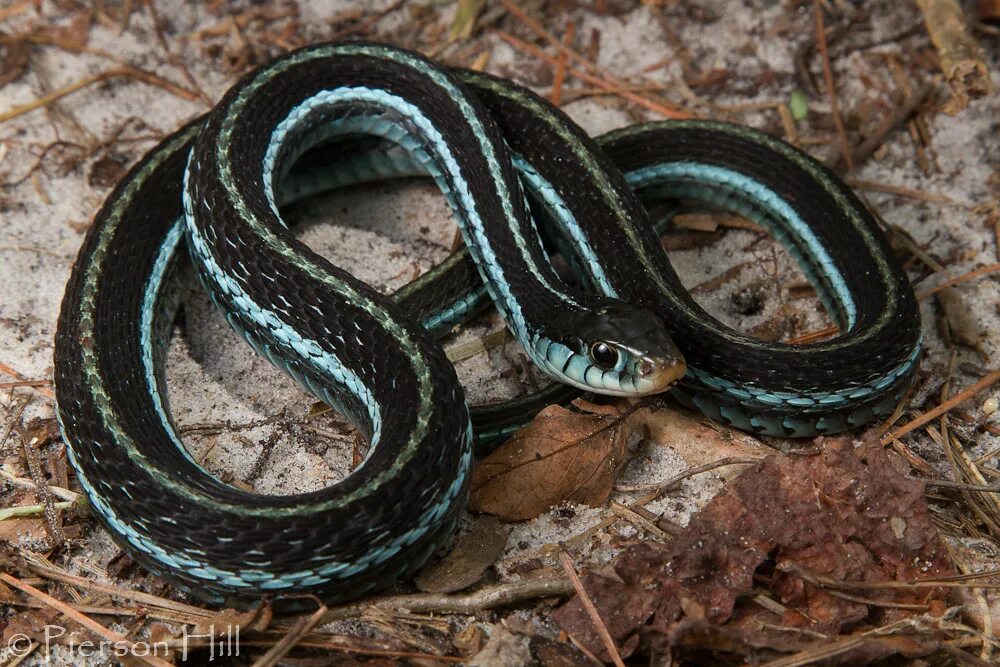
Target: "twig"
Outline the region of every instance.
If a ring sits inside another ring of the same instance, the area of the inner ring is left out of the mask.
[[[285,655],[309,632],[319,623],[328,609],[325,605],[321,606],[310,615],[302,617],[284,637],[270,648],[261,658],[253,663],[253,667],[273,667],[278,664]]]
[[[866,139],[854,150],[852,158],[855,164],[860,164],[867,160],[885,141],[887,137],[902,125],[923,103],[936,89],[938,82],[934,80],[923,84],[907,101],[898,107],[878,125],[871,135]],[[837,159],[830,166],[834,168],[838,167],[841,161]]]
[[[49,380],[23,380],[25,381],[5,382],[0,384],[0,391],[24,387],[36,388],[41,387],[48,387],[53,383]]]
[[[816,27],[816,40],[822,59],[824,81],[827,88],[831,110],[840,145],[841,156],[846,165],[848,171],[853,171],[854,165],[846,132],[840,110],[829,56],[822,8],[819,0],[814,0]]]
[[[40,497],[44,508],[43,513],[48,536],[53,542],[52,547],[65,543],[66,537],[56,512],[56,508],[41,468],[41,463],[35,446],[38,441],[33,437],[29,443],[19,425],[16,428],[28,466],[29,472],[32,480],[35,484],[35,490]]]
[[[122,67],[113,69],[85,78],[23,105],[20,105],[0,114],[0,124],[36,109],[47,106],[60,99],[96,83],[122,77],[135,79],[151,85],[160,87],[177,96],[190,101],[198,100],[198,94],[175,84],[154,74],[129,67]]]
[[[50,505],[40,504],[33,505],[22,505],[5,508],[0,508],[0,521],[16,518],[34,516],[40,514],[45,514],[49,509]],[[52,510],[66,510],[71,509],[75,504],[71,501],[65,501],[51,504]]]
[[[917,294],[918,299],[923,300],[948,287],[977,278],[982,276],[1000,271],[1000,263],[995,263],[990,265],[974,270],[953,278],[951,278],[940,284],[927,290],[921,292]]]
[[[487,586],[467,594],[421,594],[390,596],[363,601],[329,609],[322,621],[323,623],[357,617],[370,607],[390,609],[404,608],[412,612],[441,612],[469,614],[526,600],[544,597],[561,597],[573,593],[574,589],[571,581],[564,577],[558,576]]]
[[[0,580],[9,585],[37,599],[43,603],[98,635],[111,642],[117,647],[127,648],[132,656],[155,667],[171,667],[171,665],[160,658],[137,651],[138,647],[123,635],[112,631],[74,609],[65,603],[4,572],[0,571]],[[142,650],[148,651],[148,647]]]
[[[890,589],[914,589],[944,587],[965,587],[974,586],[984,588],[1000,589],[1000,583],[980,582],[978,580],[988,577],[1000,576],[1000,570],[993,570],[969,574],[954,575],[918,580],[892,581],[849,581],[834,579],[813,573],[796,566],[786,566],[781,568],[796,575],[813,584],[824,588],[847,589],[867,589],[871,590]]]
[[[688,478],[721,467],[732,465],[754,465],[760,463],[763,459],[748,457],[727,457],[716,461],[691,468],[661,483],[636,487],[615,487],[618,492],[641,492],[650,491],[658,496]],[[643,505],[651,501],[647,500]]]
[[[20,382],[29,381],[29,379],[11,367],[1,362],[0,363],[0,372],[11,377]],[[40,393],[50,398],[54,399],[55,396],[53,391],[45,387],[32,387]],[[0,446],[2,446],[2,442],[0,442]]]
[[[658,526],[651,520],[639,514],[637,510],[617,502],[612,502],[610,507],[613,513],[631,523],[636,524],[652,535],[665,542],[670,540],[671,536],[665,531]]]
[[[29,560],[28,568],[33,572],[47,579],[71,585],[82,590],[105,594],[123,600],[128,600],[156,608],[180,613],[200,618],[209,618],[213,616],[213,611],[174,601],[147,593],[92,581],[63,571],[49,564],[42,565]]]
[[[566,72],[566,61],[567,57],[564,51],[560,53],[555,69],[550,97],[552,104],[557,107],[561,106],[563,85]],[[575,22],[571,21],[567,25],[565,33],[563,37],[563,44],[569,46],[572,42],[575,35],[576,26]]]
[[[337,40],[346,37],[358,34],[366,34],[386,16],[402,7],[406,2],[406,0],[397,0],[385,8],[377,12],[367,19],[357,24],[341,30],[332,35],[331,40]]]
[[[20,488],[28,489],[32,490],[36,488],[35,483],[31,480],[18,477],[11,472],[6,465],[0,466],[0,478]],[[72,491],[58,486],[49,485],[48,489],[54,496],[59,498],[64,501],[75,502],[82,496],[82,495]]]
[[[985,389],[1000,381],[1000,368],[989,373],[979,381],[933,409],[881,438],[881,445],[888,445],[892,440],[897,439],[917,429],[950,410]]]
[[[981,484],[973,484],[953,481],[949,480],[929,479],[918,478],[910,477],[912,479],[924,482],[928,486],[951,488],[975,492],[1000,493],[1000,486]]]
[[[565,551],[560,551],[560,560],[564,570],[572,582],[577,594],[591,619],[604,646],[613,663],[618,667],[625,667],[624,663],[615,643],[597,609],[587,593],[574,567],[570,555]]]
[[[566,71],[569,75],[598,87],[670,119],[681,119],[694,117],[691,113],[685,110],[676,109],[634,93],[629,90],[631,86],[625,84],[617,85],[573,67],[567,66]],[[558,63],[558,59],[546,53],[539,48],[500,30],[493,30],[495,34],[504,41],[521,50],[554,66]]]
[[[822,329],[807,333],[791,339],[786,342],[790,345],[797,345],[809,343],[827,338],[836,335],[839,331],[839,327],[832,325]]]
[[[960,202],[946,195],[908,188],[901,186],[851,178],[846,181],[852,188],[896,195],[918,200],[955,206],[967,209],[971,208],[970,205]]]
[[[212,106],[212,101],[199,84],[181,57],[175,53],[169,48],[158,13],[155,6],[155,2],[151,1],[146,4],[154,29],[156,35],[161,47],[166,55],[168,61],[179,71],[193,91],[195,91],[203,103],[208,106]]]

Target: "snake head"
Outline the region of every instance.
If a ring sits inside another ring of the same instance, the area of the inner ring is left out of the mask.
[[[594,309],[568,315],[546,335],[549,340],[541,366],[560,381],[600,394],[624,396],[642,396],[666,391],[682,378],[686,370],[685,362],[661,319],[650,311],[613,301],[607,301]]]

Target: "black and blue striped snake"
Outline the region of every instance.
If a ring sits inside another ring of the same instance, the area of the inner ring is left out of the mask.
[[[764,435],[805,436],[857,428],[889,413],[912,382],[921,348],[919,313],[911,287],[872,217],[845,185],[817,162],[785,143],[744,127],[704,120],[639,124],[592,140],[560,111],[522,87],[485,74],[444,68],[414,53],[374,43],[315,45],[280,57],[241,79],[212,111],[168,137],[135,166],[108,198],[84,241],[65,294],[56,337],[55,369],[58,413],[73,467],[95,513],[126,550],[151,571],[214,603],[246,604],[266,594],[289,604],[306,593],[334,602],[368,593],[411,575],[451,533],[467,497],[474,438],[501,438],[548,401],[563,400],[579,390],[632,397],[667,390],[715,420]],[[308,390],[349,417],[370,441],[368,456],[350,476],[322,491],[286,496],[260,496],[225,484],[201,467],[185,449],[170,415],[164,376],[165,350],[179,302],[178,275],[186,247],[211,298],[249,344]],[[735,211],[767,227],[794,254],[842,332],[830,341],[800,346],[763,342],[726,327],[700,308],[683,287],[663,251],[643,203],[689,199]],[[466,248],[391,297],[381,294],[304,246],[281,219],[281,205],[324,189],[407,175],[431,176],[441,188],[463,233]],[[491,302],[537,367],[558,382],[539,393],[504,405],[471,409],[437,338]],[[578,280],[566,281],[548,261],[555,249],[572,259]]]

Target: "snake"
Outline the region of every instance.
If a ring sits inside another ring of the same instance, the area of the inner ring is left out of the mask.
[[[722,423],[765,435],[804,436],[855,429],[891,412],[913,382],[921,349],[919,310],[909,282],[872,215],[840,179],[800,149],[748,127],[708,120],[648,122],[591,138],[565,114],[526,88],[484,73],[445,67],[416,53],[381,43],[345,42],[311,45],[278,57],[241,78],[211,111],[166,137],[129,171],[107,198],[83,241],[62,301],[55,342],[56,413],[74,472],[96,517],[141,566],[211,604],[245,607],[265,597],[290,608],[318,599],[330,604],[370,594],[411,577],[454,532],[468,497],[476,440],[502,439],[550,402],[565,401],[582,391],[633,398],[670,390],[679,401]],[[364,460],[341,481],[317,491],[275,497],[246,491],[220,481],[187,451],[170,411],[164,359],[184,290],[183,268],[189,257],[206,291],[236,332],[257,352],[352,422],[370,444]],[[806,346],[765,342],[725,326],[695,302],[671,266],[650,210],[686,201],[734,211],[767,228],[793,254],[841,332],[837,337]],[[300,243],[280,213],[288,203],[326,190],[410,175],[432,178],[441,190],[463,235],[464,247],[394,294],[384,294]],[[498,405],[470,407],[439,339],[492,304],[533,364],[554,382],[538,392]],[[556,255],[565,256],[572,271],[556,270]]]

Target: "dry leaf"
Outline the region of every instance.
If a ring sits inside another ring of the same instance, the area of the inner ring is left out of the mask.
[[[707,419],[685,409],[673,408],[637,412],[633,425],[640,421],[647,431],[647,440],[659,446],[670,448],[691,467],[701,466],[725,458],[763,457],[774,452],[750,435],[715,425],[708,425]],[[740,466],[721,467],[715,472],[727,480],[737,477],[744,469]]]
[[[460,536],[453,547],[443,559],[422,569],[415,578],[414,582],[419,590],[426,592],[447,593],[461,590],[479,581],[483,574],[497,559],[503,552],[512,527],[489,515],[483,515],[475,521],[470,531]]]
[[[473,475],[473,489],[469,507],[473,510],[495,515],[507,521],[518,521],[534,518],[558,503],[567,501],[596,506],[602,505],[610,495],[616,473],[625,459],[626,436],[629,429],[623,413],[615,407],[592,405],[578,400],[573,404],[587,412],[574,412],[558,405],[548,406],[533,421],[476,466]]]

